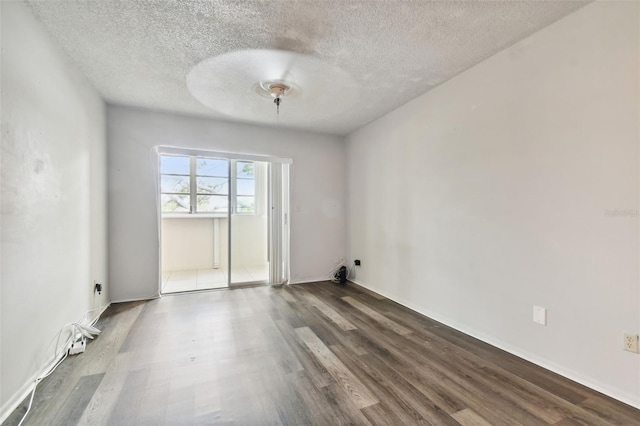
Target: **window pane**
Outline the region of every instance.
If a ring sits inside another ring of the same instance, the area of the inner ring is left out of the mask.
[[[161,155],[160,159],[161,161],[161,174],[175,174],[190,175],[190,157],[178,156]]]
[[[254,213],[255,205],[254,197],[244,196],[237,196],[237,213]]]
[[[163,175],[161,178],[161,192],[166,193],[190,193],[190,180],[189,176],[179,176]]]
[[[226,195],[197,195],[197,212],[205,212],[226,213],[228,209],[228,199]]]
[[[224,195],[228,194],[228,179],[224,178],[204,177],[197,177],[197,192],[207,194],[217,194]]]
[[[190,196],[188,195],[161,194],[161,210],[164,212],[190,212]]]
[[[248,195],[252,196],[255,195],[255,181],[252,179],[237,179],[237,194],[240,195]]]
[[[253,178],[254,176],[254,163],[252,162],[245,162],[239,161],[235,164],[237,164],[237,177],[242,178]]]
[[[196,158],[196,175],[201,176],[227,177],[229,172],[228,165],[228,161],[224,160],[207,158]]]

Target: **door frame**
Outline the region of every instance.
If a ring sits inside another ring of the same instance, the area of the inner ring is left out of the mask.
[[[162,215],[160,199],[161,183],[160,156],[164,154],[175,155],[217,158],[229,160],[229,177],[231,186],[231,168],[232,160],[241,161],[251,161],[267,163],[267,198],[268,220],[269,270],[269,285],[281,285],[289,282],[290,276],[290,220],[291,174],[293,159],[266,155],[178,147],[165,145],[159,145],[152,148],[152,153],[155,157],[156,207],[158,226],[158,243],[159,259],[158,266],[159,278],[158,283],[160,296],[162,293]],[[231,283],[232,227],[232,206],[231,191],[229,191],[229,207],[227,215],[228,225],[228,267],[227,288],[232,288],[256,284],[251,282],[237,284]],[[280,247],[277,251],[279,255],[277,262],[281,262],[282,274],[274,274],[273,249],[272,243],[275,221],[280,224],[278,231]],[[275,182],[280,185],[280,191],[274,190],[274,181],[271,174],[274,165],[279,165],[282,171],[279,180]],[[273,204],[275,198],[279,204],[279,218],[273,215]],[[271,282],[273,276],[279,277],[279,282]],[[279,193],[279,197],[273,196]]]

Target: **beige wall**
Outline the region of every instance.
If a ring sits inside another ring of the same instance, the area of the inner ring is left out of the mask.
[[[162,271],[172,271],[196,269],[208,269],[213,268],[214,250],[214,219],[208,218],[170,218],[162,220]]]
[[[219,253],[219,266],[226,268],[228,263],[228,220],[224,218],[218,219],[219,244],[216,248],[214,244],[214,218],[164,218],[162,222],[162,271],[169,271],[200,269],[209,269],[214,267],[214,253],[217,249]],[[235,266],[249,266],[267,263],[267,215],[234,215],[232,219],[233,223],[232,260]]]

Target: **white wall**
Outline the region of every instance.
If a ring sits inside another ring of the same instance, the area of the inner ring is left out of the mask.
[[[356,281],[432,317],[640,407],[640,355],[622,351],[622,331],[640,333],[639,221],[639,2],[610,2],[591,4],[465,72],[348,137],[349,258],[362,258]],[[531,322],[533,304],[548,308],[548,327]],[[609,217],[607,210],[632,209],[623,217]]]
[[[294,172],[292,194],[291,241],[291,266],[293,282],[318,280],[327,274],[337,260],[346,253],[345,174],[345,146],[342,138],[288,130],[222,122],[201,118],[181,116],[118,106],[109,106],[107,116],[109,157],[109,247],[111,294],[113,301],[153,297],[158,291],[159,260],[158,221],[156,213],[155,174],[151,149],[159,144],[197,149],[267,155],[292,158]]]
[[[106,164],[105,109],[101,98],[52,41],[22,2],[1,2],[2,30],[1,87],[2,91],[1,198],[1,255],[0,268],[2,300],[1,311],[1,353],[0,420],[24,395],[42,361],[53,355],[53,347],[46,347],[64,323],[80,320],[86,311],[103,308],[108,302],[108,290],[100,296],[93,293],[93,280],[107,284],[106,251]]]

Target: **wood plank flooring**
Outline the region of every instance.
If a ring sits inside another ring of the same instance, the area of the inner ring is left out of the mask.
[[[24,425],[223,425],[336,425],[340,424],[377,425],[423,424],[428,425],[640,425],[640,411],[456,331],[355,285],[337,286],[328,282],[274,288],[258,287],[167,296],[157,300],[112,305],[97,324],[104,332],[87,346],[86,353],[70,358],[39,385],[33,408]],[[17,425],[26,408],[26,399],[4,424]]]

